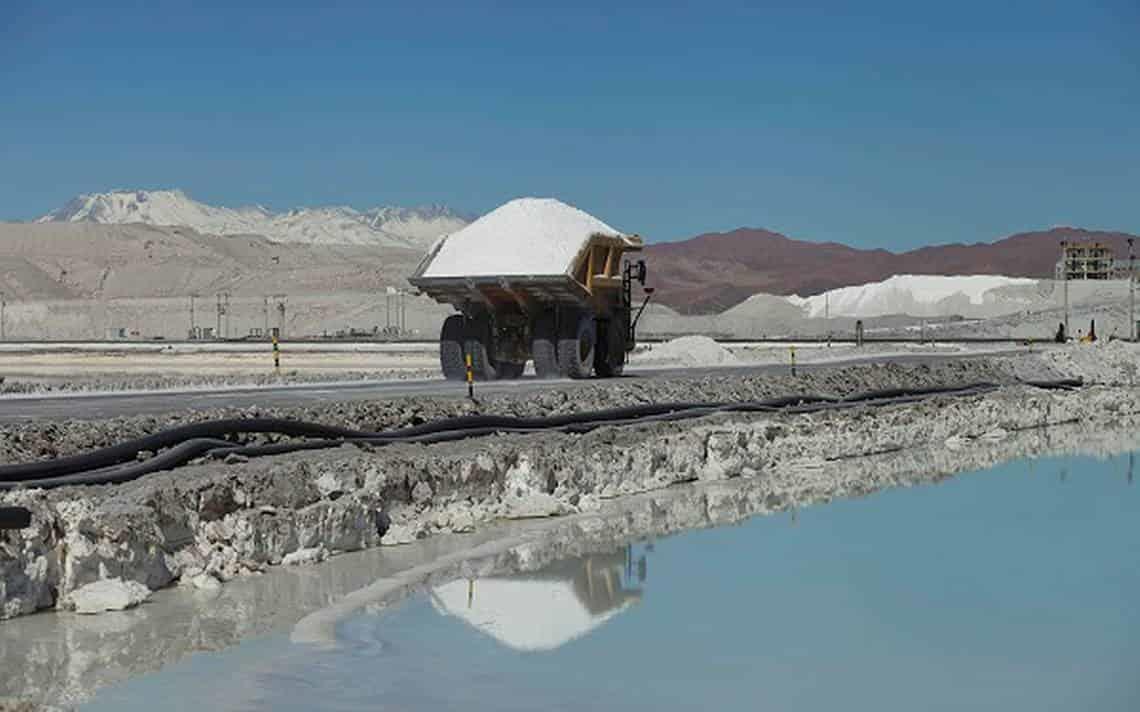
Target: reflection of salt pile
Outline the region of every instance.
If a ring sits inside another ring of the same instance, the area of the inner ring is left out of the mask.
[[[490,577],[473,580],[457,580],[432,589],[431,601],[438,612],[457,617],[509,647],[522,651],[542,651],[555,649],[593,630],[641,599],[641,590],[623,585],[622,571],[627,565],[626,553],[620,551],[557,562],[537,572],[506,577]]]
[[[647,363],[664,363],[688,366],[709,366],[733,364],[739,362],[731,352],[711,338],[704,336],[685,336],[655,346],[647,353],[642,356],[640,360]]]
[[[794,296],[786,298],[793,304],[803,307],[810,317],[817,318],[829,313],[833,317],[849,317],[860,318],[898,314],[917,316],[947,316],[951,315],[990,316],[1024,309],[1025,305],[1040,298],[1036,293],[1037,280],[991,275],[946,276],[942,275],[895,275],[883,281],[831,290],[825,293],[805,298]]]

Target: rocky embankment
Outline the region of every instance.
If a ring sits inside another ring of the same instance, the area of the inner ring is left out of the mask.
[[[0,464],[32,461],[69,455],[147,435],[167,427],[220,418],[281,417],[371,431],[418,424],[446,417],[479,414],[526,416],[560,415],[628,405],[668,402],[750,401],[797,393],[845,394],[889,387],[927,387],[981,381],[1015,383],[1018,377],[1048,378],[1063,372],[1024,367],[1020,360],[988,360],[979,358],[917,366],[877,363],[818,371],[750,376],[724,375],[670,379],[629,379],[587,382],[518,395],[494,395],[473,401],[452,397],[411,397],[372,401],[329,402],[307,407],[279,408],[221,408],[92,420],[36,421],[0,426]],[[262,437],[249,442],[272,442],[272,437]]]
[[[781,394],[811,392],[839,395],[888,386],[914,387],[996,380],[1009,386],[984,395],[933,398],[913,403],[802,414],[720,415],[694,421],[605,428],[583,435],[548,434],[499,436],[430,446],[402,444],[376,449],[354,446],[233,463],[203,462],[122,485],[10,492],[0,502],[32,509],[32,528],[0,533],[0,617],[12,617],[44,608],[97,608],[109,592],[98,586],[103,599],[92,601],[92,584],[113,579],[123,583],[110,608],[133,603],[131,593],[181,582],[204,588],[273,565],[316,561],[336,553],[421,539],[442,532],[470,532],[505,520],[598,512],[611,500],[692,482],[743,480],[779,488],[779,501],[794,501],[801,490],[831,496],[858,495],[896,482],[878,479],[849,462],[876,454],[932,448],[953,452],[969,451],[1019,432],[1067,422],[1094,428],[1131,420],[1140,410],[1140,400],[1131,388],[1095,386],[1072,392],[1048,391],[1015,384],[1017,376],[1040,378],[1079,375],[1048,368],[1039,356],[965,360],[929,366],[865,365],[791,377],[727,377],[593,384],[521,397],[500,397],[476,404],[445,399],[343,404],[261,413],[374,429],[474,411],[526,415],[587,410],[641,401],[752,400]],[[175,422],[243,413],[212,412],[85,423],[29,424],[7,430],[0,453],[9,462],[67,454],[152,431]]]

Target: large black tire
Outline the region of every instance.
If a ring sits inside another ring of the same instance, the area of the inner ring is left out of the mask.
[[[597,332],[597,347],[595,353],[594,367],[596,374],[600,377],[617,377],[622,375],[624,370],[626,331],[624,321],[619,319],[613,319],[598,323]]]
[[[500,362],[496,364],[497,375],[500,380],[515,380],[522,376],[525,369],[525,364],[510,362]]]
[[[537,377],[542,379],[555,378],[561,376],[557,353],[558,336],[556,332],[556,320],[554,311],[546,311],[539,315],[535,322],[531,349]]]
[[[458,313],[446,318],[441,329],[439,345],[441,369],[446,380],[465,380],[466,374],[464,351],[464,317]]]
[[[498,375],[492,355],[494,353],[490,319],[486,314],[466,320],[466,330],[464,346],[465,353],[470,355],[472,360],[473,378],[478,381],[495,381]]]
[[[578,379],[590,377],[593,368],[597,337],[594,316],[588,312],[583,312],[578,315],[569,314],[563,319],[558,347],[558,360],[561,376]]]

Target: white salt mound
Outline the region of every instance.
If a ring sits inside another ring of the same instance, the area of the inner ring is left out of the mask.
[[[649,362],[673,363],[687,366],[712,366],[738,363],[738,359],[724,347],[709,337],[696,335],[682,337],[654,346],[643,359]]]
[[[585,212],[554,199],[520,198],[506,203],[467,226],[441,240],[437,252],[423,273],[423,277],[560,275],[568,273],[575,258],[593,235],[625,236],[624,234]]]
[[[1092,344],[1069,344],[1062,347],[1043,350],[1041,356],[1049,367],[1065,377],[1079,377],[1090,383],[1120,386],[1134,386],[1140,379],[1140,345],[1118,340],[1109,342],[1103,339]]]
[[[999,311],[1015,310],[1019,307],[999,304],[1004,298],[994,291],[1009,286],[1025,287],[1035,285],[1038,280],[997,275],[895,275],[883,281],[831,290],[825,293],[804,298],[793,296],[787,298],[790,303],[803,307],[809,316],[815,318],[822,317],[829,312],[831,317],[844,317],[859,318],[900,314],[916,316],[937,316],[971,311],[970,307],[994,306]]]

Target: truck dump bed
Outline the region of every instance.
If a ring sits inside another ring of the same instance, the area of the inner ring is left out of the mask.
[[[529,276],[502,275],[496,276],[461,277],[413,277],[409,281],[422,292],[438,302],[460,307],[467,302],[486,303],[497,308],[504,305],[515,304],[522,306],[534,303],[551,303],[555,302],[582,304],[588,300],[589,292],[567,275],[555,276]]]
[[[408,281],[438,302],[461,306],[470,303],[482,303],[492,307],[516,306],[525,310],[534,303],[563,303],[586,304],[596,292],[620,288],[622,254],[642,249],[643,243],[638,235],[625,235],[583,212],[556,200],[527,198],[512,201],[455,233],[437,241]]]

